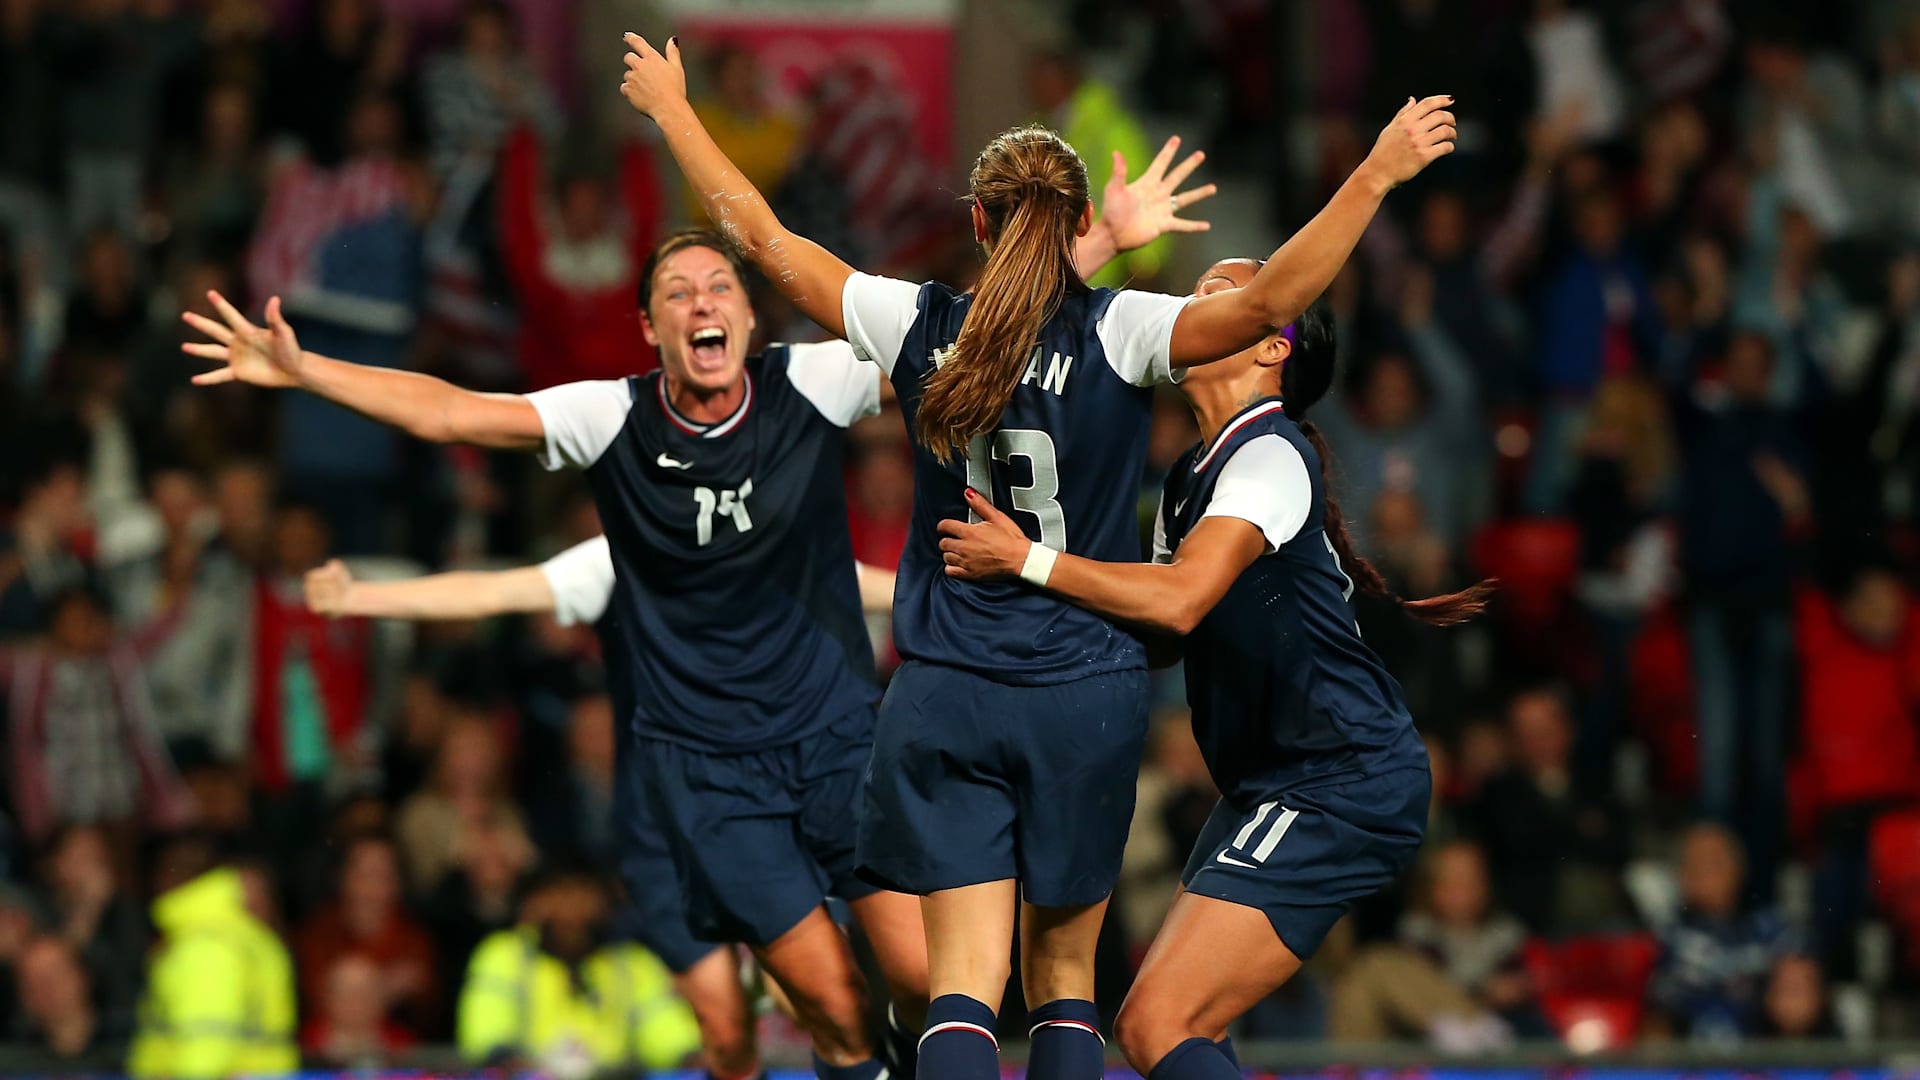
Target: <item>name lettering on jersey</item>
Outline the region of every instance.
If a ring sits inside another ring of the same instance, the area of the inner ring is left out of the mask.
[[[1074,357],[1054,351],[1049,358],[1044,347],[1036,347],[1030,357],[1026,371],[1021,381],[1021,385],[1031,385],[1037,380],[1043,390],[1063,396]],[[953,352],[953,346],[933,349],[930,361],[937,370]],[[1045,364],[1044,371],[1041,365],[1044,358]]]
[[[698,509],[696,520],[696,533],[697,545],[705,547],[713,538],[714,519],[718,517],[731,519],[737,531],[743,534],[752,530],[753,524],[747,509],[746,500],[753,490],[753,484],[750,478],[737,489],[715,489],[704,487],[695,487],[693,493]]]

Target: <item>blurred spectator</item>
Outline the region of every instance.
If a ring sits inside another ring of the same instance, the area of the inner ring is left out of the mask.
[[[74,447],[62,446],[43,431],[40,438],[55,445],[38,445],[34,455],[18,465],[19,497],[0,560],[0,639],[47,630],[51,616],[51,601],[62,591],[85,584],[88,567],[80,549],[81,533],[89,525],[83,471]]]
[[[1763,1014],[1756,1035],[1766,1038],[1798,1040],[1830,1040],[1842,1037],[1827,992],[1824,975],[1817,961],[1805,956],[1795,954],[1783,957],[1775,963],[1767,982]]]
[[[523,878],[534,866],[535,850],[522,829],[504,814],[494,814],[462,832],[453,868],[443,875],[424,909],[436,941],[436,953],[440,960],[439,979],[442,987],[458,986],[475,947],[489,935],[513,925]]]
[[[615,1069],[659,1071],[677,1067],[699,1050],[700,1035],[691,1010],[671,992],[671,976],[659,960],[634,944],[608,944],[611,915],[608,895],[598,876],[577,871],[550,872],[528,895],[518,927],[493,934],[475,951],[461,995],[458,1026],[458,1048],[467,1063],[533,1069],[564,1075]]]
[[[650,370],[658,364],[638,319],[639,276],[659,234],[663,206],[654,161],[637,139],[621,144],[617,188],[594,174],[575,172],[555,177],[543,175],[540,137],[523,125],[508,137],[499,181],[498,228],[502,252],[519,307],[519,360],[526,387],[536,389],[578,380],[616,378]],[[558,197],[548,198],[549,183]]]
[[[1861,204],[1861,186],[1872,181],[1862,154],[1867,133],[1864,91],[1855,72],[1835,56],[1809,56],[1808,34],[1790,15],[1775,11],[1753,20],[1746,43],[1747,80],[1740,100],[1741,126],[1746,149],[1784,201],[1805,209],[1820,234],[1837,237],[1868,223],[1872,215]]]
[[[50,927],[73,951],[74,958],[84,965],[94,1008],[100,1022],[121,1032],[131,1023],[142,977],[141,964],[149,942],[145,915],[131,893],[131,882],[116,868],[106,834],[96,827],[65,828],[49,842],[43,864],[43,900],[51,917]]]
[[[1113,175],[1116,154],[1123,155],[1129,170],[1138,170],[1152,159],[1153,150],[1140,123],[1128,110],[1114,87],[1085,73],[1077,56],[1062,49],[1037,51],[1027,65],[1026,82],[1029,99],[1044,123],[1061,134],[1086,163],[1090,192],[1098,196]],[[1171,244],[1165,237],[1115,258],[1106,268],[1088,280],[1092,286],[1117,287],[1130,281],[1137,285],[1157,277]]]
[[[1532,1010],[1533,989],[1521,965],[1520,950],[1528,934],[1516,920],[1493,909],[1485,857],[1477,845],[1462,841],[1439,848],[1428,856],[1421,907],[1401,920],[1397,943],[1366,948],[1342,973],[1332,996],[1331,1035],[1343,1041],[1375,1041],[1397,1035],[1427,1038],[1453,1045],[1497,1045],[1507,1037],[1505,1018],[1523,1020],[1529,1033],[1544,1033],[1543,1021]]]
[[[222,463],[213,475],[214,505],[218,524],[217,541],[222,549],[233,556],[244,568],[255,569],[266,564],[272,535],[274,482],[269,466],[263,461],[244,459]]]
[[[393,98],[369,93],[355,100],[347,116],[346,159],[330,169],[302,156],[277,162],[269,179],[267,201],[247,255],[247,285],[258,301],[278,294],[304,349],[358,363],[398,366],[406,360],[410,337],[416,328],[422,281],[419,225],[427,198],[425,174],[404,156],[404,118]],[[274,395],[279,416],[278,463],[284,491],[319,507],[335,531],[342,552],[357,554],[383,551],[393,515],[388,501],[400,476],[399,437],[392,431],[311,394]]]
[[[1736,327],[1768,335],[1777,361],[1773,375],[1773,401],[1786,405],[1801,405],[1824,393],[1826,365],[1831,364],[1845,311],[1845,300],[1835,279],[1821,264],[1821,238],[1809,213],[1794,204],[1781,206],[1757,197],[1749,215],[1755,222],[1772,213],[1779,218],[1769,246],[1750,232],[1747,258],[1740,270],[1732,316]]]
[[[392,94],[399,88],[405,75],[407,39],[403,21],[383,15],[373,0],[321,0],[312,6],[313,20],[307,32],[296,35],[275,63],[272,74],[269,114],[272,129],[292,133],[316,163],[324,167],[337,164],[343,156],[346,111],[364,94]]]
[[[1648,363],[1663,336],[1646,266],[1626,243],[1623,211],[1617,195],[1604,190],[1580,196],[1573,206],[1573,247],[1549,272],[1538,323],[1541,379],[1549,398],[1543,412],[1528,496],[1529,509],[1547,513],[1559,510],[1573,473],[1575,451],[1585,410],[1603,377],[1631,374]]]
[[[1868,912],[1868,833],[1874,817],[1885,809],[1911,802],[1920,788],[1920,618],[1898,578],[1882,567],[1861,570],[1838,605],[1816,589],[1802,588],[1796,598],[1801,707],[1798,768],[1806,780],[1803,797],[1817,827],[1820,856],[1816,863],[1813,925],[1816,956],[1843,972],[1851,972],[1854,924]]]
[[[88,587],[74,587],[59,594],[50,602],[51,624],[45,645],[0,651],[0,680],[16,705],[10,719],[11,791],[22,830],[30,842],[44,842],[63,824],[99,825],[111,836],[119,864],[130,868],[135,838],[144,831],[181,824],[191,809],[152,716],[141,666],[166,624],[138,636],[116,635],[105,601]]]
[[[208,89],[201,107],[199,139],[167,164],[166,202],[174,240],[186,256],[232,259],[242,254],[265,200],[265,162],[258,142],[255,98],[248,85],[222,82]]]
[[[483,162],[489,169],[508,132],[519,122],[533,122],[544,136],[554,134],[559,124],[557,104],[522,56],[513,7],[499,0],[474,0],[463,7],[458,47],[428,59],[422,74],[422,90],[429,148],[436,170],[445,175],[464,161]]]
[[[911,520],[913,488],[912,462],[906,451],[896,442],[888,441],[868,448],[855,459],[849,484],[850,526],[856,561],[887,569],[897,569]]]
[[[60,80],[56,104],[65,150],[65,187],[70,224],[76,235],[102,225],[131,237],[139,226],[144,165],[157,140],[162,86],[177,67],[189,61],[196,43],[197,22],[168,0],[137,4],[129,0],[97,0],[64,7],[56,16],[48,45]]]
[[[1355,507],[1374,506],[1384,491],[1410,492],[1418,498],[1421,515],[1447,545],[1457,544],[1478,521],[1477,505],[1484,488],[1485,433],[1471,369],[1455,344],[1434,318],[1432,273],[1422,270],[1408,275],[1403,294],[1401,325],[1406,337],[1406,349],[1391,346],[1354,368],[1350,391],[1327,400],[1314,413],[1337,454],[1342,502]],[[1370,522],[1363,519],[1349,523],[1357,543],[1370,550]]]
[[[1746,867],[1737,837],[1725,827],[1705,823],[1687,830],[1680,847],[1677,870],[1683,906],[1678,920],[1661,933],[1661,954],[1650,997],[1676,1035],[1702,1041],[1731,1041],[1759,1030],[1767,981],[1774,964],[1794,949],[1794,936],[1781,914],[1773,909],[1745,909],[1742,900]]]
[[[1532,0],[1532,17],[1525,32],[1536,79],[1536,117],[1548,116],[1577,101],[1585,120],[1579,134],[1588,142],[1606,142],[1619,134],[1627,121],[1627,97],[1607,52],[1600,17],[1570,0]]]
[[[1466,697],[1461,652],[1472,631],[1449,633],[1407,618],[1397,605],[1364,598],[1355,607],[1362,634],[1400,681],[1410,713],[1418,717],[1423,731],[1456,732]],[[1406,596],[1426,596],[1452,591],[1456,575],[1453,553],[1447,541],[1433,530],[1417,494],[1395,488],[1381,491],[1366,517],[1370,558],[1394,592]]]
[[[247,890],[238,871],[222,865],[213,840],[192,835],[170,844],[156,860],[153,920],[163,939],[151,960],[139,1027],[126,1069],[132,1076],[190,1080],[238,1075],[270,1076],[290,1073],[297,1068],[295,991],[292,965],[286,949],[269,926],[247,906]]]
[[[397,1056],[412,1048],[415,1039],[408,1031],[388,1019],[390,987],[384,971],[370,958],[359,952],[348,952],[324,958],[318,997],[309,998],[311,1017],[302,1028],[301,1045],[307,1066],[329,1069],[376,1070],[391,1066]]]
[[[1770,402],[1775,362],[1768,338],[1744,331],[1731,339],[1720,387],[1693,387],[1677,403],[1684,460],[1679,496],[1681,565],[1688,584],[1689,626],[1699,730],[1702,814],[1737,827],[1750,860],[1757,897],[1770,897],[1782,834],[1792,646],[1789,594],[1798,540],[1810,523],[1805,450],[1795,417]]]
[[[116,616],[125,625],[143,625],[177,608],[180,616],[157,644],[145,669],[156,725],[178,762],[183,754],[202,752],[222,762],[244,760],[251,684],[246,674],[250,645],[242,634],[247,627],[248,574],[230,553],[210,545],[215,520],[202,477],[188,469],[162,463],[148,472],[148,498],[163,534],[153,551],[121,561],[107,570]]]
[[[104,229],[90,233],[80,251],[77,287],[66,308],[64,327],[66,349],[71,357],[123,356],[135,347],[146,323],[146,299],[129,239],[120,233]]]
[[[777,191],[799,158],[801,129],[795,120],[772,107],[767,99],[762,62],[747,48],[729,44],[715,47],[705,63],[708,84],[705,93],[697,93],[691,104],[705,130],[749,183],[762,192]],[[710,225],[697,197],[688,189],[685,193],[687,214],[695,225]]]
[[[303,575],[326,560],[329,543],[327,529],[313,509],[289,504],[274,515],[271,561],[255,580],[252,602],[254,713],[250,739],[255,781],[261,796],[262,825],[279,853],[302,851],[318,833],[329,778],[370,764],[370,749],[362,744],[367,679],[366,626],[357,620],[330,620],[308,611],[303,594]]]
[[[1572,769],[1573,723],[1565,696],[1552,689],[1530,689],[1514,696],[1507,707],[1515,762],[1508,770],[1486,782],[1469,815],[1493,865],[1496,897],[1535,932],[1559,932],[1600,927],[1621,914],[1619,873],[1625,854],[1623,813],[1602,788],[1597,790]]]
[[[365,958],[377,966],[387,1017],[416,1036],[432,1034],[439,1010],[440,988],[433,944],[426,930],[402,909],[402,881],[396,848],[384,835],[366,834],[348,839],[338,847],[338,871],[331,900],[307,918],[293,939],[302,1000],[312,1005],[331,1000],[330,982],[338,976],[332,965],[347,955]]]
[[[48,1055],[67,1068],[103,1074],[115,1072],[121,1063],[126,1030],[112,1025],[96,1006],[86,972],[70,943],[59,937],[47,934],[26,943],[16,964],[20,1007],[13,1036],[14,1043]]]
[[[525,834],[525,824],[519,810],[506,800],[499,739],[491,724],[481,719],[464,719],[448,728],[440,742],[430,786],[406,800],[397,816],[397,832],[407,861],[408,877],[416,894],[431,894],[452,867],[468,833],[481,822],[504,821]]]

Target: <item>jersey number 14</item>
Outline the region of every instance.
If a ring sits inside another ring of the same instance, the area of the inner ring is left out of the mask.
[[[1055,444],[1047,432],[1034,429],[1003,429],[970,440],[966,462],[966,484],[991,499],[992,492],[991,463],[995,460],[1007,465],[1016,457],[1027,459],[1033,481],[1027,485],[1010,485],[1012,509],[1036,517],[1040,528],[1040,543],[1057,551],[1065,551],[1067,545],[1064,509],[1057,499],[1059,483]],[[980,517],[969,512],[969,522],[978,522]]]
[[[743,533],[753,530],[753,523],[748,513],[746,500],[753,490],[752,480],[748,479],[737,489],[717,490],[703,486],[694,488],[693,493],[697,505],[696,532],[697,545],[704,547],[712,541],[715,516],[731,519],[737,531]]]

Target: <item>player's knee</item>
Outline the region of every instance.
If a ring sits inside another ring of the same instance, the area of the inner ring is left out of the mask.
[[[1176,1003],[1150,992],[1143,994],[1137,986],[1123,1004],[1114,1024],[1113,1037],[1129,1064],[1144,1077],[1172,1048],[1195,1034],[1187,1030],[1191,1025]]]
[[[758,1052],[750,1021],[744,1023],[731,1021],[710,1027],[705,1021],[701,1025],[703,1044],[710,1071],[717,1076],[744,1076],[757,1072],[759,1067]]]

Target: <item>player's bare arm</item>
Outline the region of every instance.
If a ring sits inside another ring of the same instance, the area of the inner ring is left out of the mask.
[[[405,371],[355,364],[303,350],[276,297],[266,302],[264,327],[253,323],[222,295],[210,291],[209,298],[221,318],[216,320],[191,311],[182,313],[183,320],[210,340],[182,344],[183,352],[219,365],[192,378],[200,386],[239,382],[262,387],[303,389],[429,442],[464,443],[495,449],[534,450],[543,444],[543,428],[536,409],[520,395],[476,393],[433,377]]]
[[[1246,287],[1199,298],[1182,310],[1172,330],[1169,361],[1176,367],[1208,362],[1240,352],[1293,321],[1329,286],[1390,192],[1454,149],[1456,130],[1450,95],[1409,101],[1380,133],[1374,148],[1318,214],[1275,251]]]
[[[538,565],[499,571],[453,571],[400,581],[365,581],[356,579],[344,563],[336,558],[307,574],[304,583],[308,609],[333,618],[354,616],[417,620],[471,620],[518,613],[552,613],[556,608],[556,599],[546,576]]]
[[[1220,600],[1243,571],[1266,551],[1266,540],[1257,526],[1234,517],[1205,518],[1182,543],[1171,564],[1101,562],[1062,552],[1055,554],[1043,587],[1072,602],[1113,619],[1176,634],[1188,634]],[[974,490],[967,491],[968,507],[982,519],[977,524],[948,519],[938,525],[947,576],[972,580],[1021,576],[1035,547],[1014,521]]]

